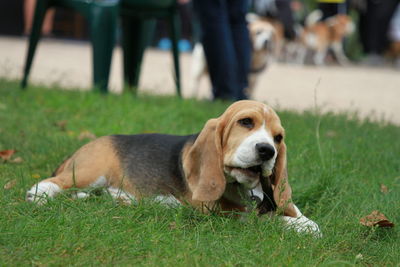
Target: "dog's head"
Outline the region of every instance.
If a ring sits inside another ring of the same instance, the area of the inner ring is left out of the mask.
[[[238,183],[248,189],[252,189],[258,185],[261,179],[270,179],[274,192],[274,198],[277,206],[286,208],[291,197],[291,189],[287,181],[286,160],[286,146],[284,140],[285,133],[278,116],[271,108],[260,102],[244,100],[233,103],[220,117],[208,121],[194,143],[183,153],[183,166],[189,187],[192,192],[192,199],[200,201],[214,201],[219,199],[225,191],[226,183]]]
[[[249,22],[248,28],[249,28],[250,37],[252,45],[252,49],[257,52],[260,51],[268,52],[268,51],[272,52],[274,47],[274,43],[276,42],[276,33],[274,27],[270,22],[255,15],[249,19],[249,15],[247,18]]]
[[[334,16],[327,19],[326,22],[328,25],[332,30],[332,39],[334,40],[341,41],[344,37],[349,35],[353,33],[355,29],[355,26],[350,17],[350,16],[343,14],[339,14]]]

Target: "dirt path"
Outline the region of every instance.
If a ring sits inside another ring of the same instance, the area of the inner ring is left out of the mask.
[[[300,110],[313,108],[316,100],[318,105],[325,111],[355,111],[362,117],[368,116],[377,119],[384,118],[400,126],[400,72],[393,69],[387,69],[352,67],[309,67],[279,64],[274,64],[267,72],[263,73],[256,89],[254,97],[258,100],[266,101],[272,105],[287,109]],[[91,53],[90,46],[86,43],[49,40],[43,40],[39,45],[31,74],[31,81],[37,83],[51,84],[55,83],[65,87],[89,88],[91,83]],[[140,90],[163,94],[174,94],[172,59],[170,53],[149,49],[145,54],[140,86]],[[27,40],[23,38],[12,38],[0,37],[0,77],[20,78],[27,45]],[[121,51],[118,47],[114,54],[110,84],[111,90],[117,92],[121,90],[122,82],[122,63]],[[194,95],[190,90],[190,54],[182,54],[181,63],[183,82],[183,92],[184,96]],[[206,78],[201,82],[200,91],[196,93],[200,98],[210,97],[208,78]]]

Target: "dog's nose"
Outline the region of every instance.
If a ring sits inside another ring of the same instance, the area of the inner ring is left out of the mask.
[[[257,143],[256,146],[256,150],[261,160],[264,161],[270,160],[275,154],[275,150],[273,146],[267,143]]]

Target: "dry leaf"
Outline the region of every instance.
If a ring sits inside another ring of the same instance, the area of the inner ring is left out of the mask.
[[[385,194],[388,193],[388,187],[386,185],[382,184],[380,186],[380,191]]]
[[[12,155],[16,152],[16,150],[12,150],[13,149],[9,150],[6,150],[0,151],[0,158],[4,160],[9,160]]]
[[[40,174],[32,174],[31,177],[35,179],[40,179],[41,178]]]
[[[83,131],[79,134],[78,138],[81,142],[84,139],[89,139],[91,140],[96,139],[96,135],[95,135],[92,133],[88,131]]]
[[[66,131],[67,127],[67,125],[68,121],[66,120],[61,120],[56,122],[55,121],[55,125],[62,131]]]
[[[176,222],[172,222],[169,224],[169,228],[172,230],[177,228]]]
[[[15,163],[22,163],[23,161],[24,160],[20,157],[16,157],[15,159],[10,160],[10,162]]]
[[[10,181],[5,184],[4,187],[5,190],[8,190],[12,188],[16,185],[17,181],[18,180],[14,179]]]
[[[376,210],[371,213],[371,214],[364,217],[360,219],[360,223],[363,225],[370,227],[378,226],[379,227],[387,227],[389,228],[394,227],[394,223],[390,222],[385,215],[380,212]]]

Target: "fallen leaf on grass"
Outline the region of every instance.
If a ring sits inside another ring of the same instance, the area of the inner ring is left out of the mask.
[[[381,227],[390,228],[394,227],[394,223],[390,222],[385,215],[380,212],[376,210],[370,214],[360,219],[360,223],[365,226],[372,227],[376,226]]]
[[[16,185],[17,181],[18,180],[14,179],[10,181],[5,184],[3,188],[6,190],[8,190],[12,188]]]
[[[388,187],[386,185],[382,184],[380,186],[380,191],[385,194],[388,193]]]
[[[176,222],[172,222],[169,224],[169,228],[172,230],[177,228]]]
[[[62,120],[55,122],[55,126],[56,126],[62,131],[66,131],[67,127],[67,125],[68,121],[66,120]]]
[[[9,149],[11,150],[6,150],[0,151],[0,158],[6,161],[10,159],[12,155],[17,151],[15,150]]]
[[[40,179],[41,178],[40,174],[32,174],[31,177],[35,179]]]
[[[96,135],[95,135],[92,133],[88,131],[83,131],[79,134],[78,138],[81,142],[83,139],[87,139],[91,140],[96,139]]]

